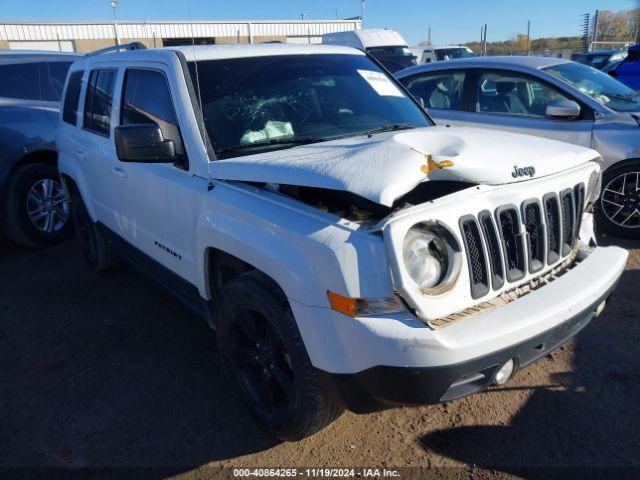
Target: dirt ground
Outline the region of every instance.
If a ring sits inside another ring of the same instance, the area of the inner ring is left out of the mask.
[[[215,466],[253,467],[429,467],[429,477],[535,477],[534,467],[559,467],[563,479],[578,471],[609,473],[640,475],[640,332],[638,291],[640,283],[640,243],[625,243],[632,253],[612,304],[573,341],[520,373],[508,385],[450,403],[418,408],[402,408],[369,415],[344,414],[337,422],[311,438],[295,443],[280,443],[261,431],[235,398],[221,372],[214,346],[214,333],[154,283],[127,266],[108,274],[96,274],[87,269],[74,240],[48,250],[24,250],[0,240],[0,467],[154,467],[138,471],[156,479],[173,475],[200,479]],[[576,467],[600,467],[594,470],[576,470]]]

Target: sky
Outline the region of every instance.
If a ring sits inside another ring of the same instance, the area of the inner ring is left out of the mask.
[[[526,33],[527,21],[531,20],[531,38],[580,35],[581,15],[600,9],[619,10],[640,7],[640,0],[475,0],[365,0],[365,28],[389,28],[399,31],[412,46],[427,38],[427,27],[431,26],[431,37],[434,44],[455,44],[479,39],[481,25],[488,23],[487,41],[506,40],[518,33]],[[362,0],[119,0],[118,16],[119,20],[187,20],[190,1],[193,20],[298,19],[303,12],[306,19],[323,19],[346,18],[360,15]],[[59,22],[112,21],[113,13],[108,0],[0,0],[0,22]]]

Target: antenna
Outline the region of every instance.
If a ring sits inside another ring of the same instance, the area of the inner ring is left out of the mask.
[[[201,118],[204,119],[204,115],[203,111],[198,67],[195,45],[195,38],[193,24],[191,4],[191,0],[187,0],[192,44],[196,81],[196,91],[198,99],[198,107],[200,111]],[[209,158],[207,163],[208,177],[208,184],[207,188],[210,192],[213,188],[213,185],[211,171],[211,162]],[[201,136],[204,142],[207,134],[205,130],[204,122],[202,122],[202,127]]]

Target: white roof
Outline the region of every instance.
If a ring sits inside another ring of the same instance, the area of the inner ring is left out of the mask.
[[[234,58],[240,58],[285,55],[334,54],[365,55],[362,51],[350,47],[319,45],[273,44],[240,44],[234,45],[178,46],[158,48],[133,50],[117,52],[111,52],[83,57],[77,64],[86,62],[93,63],[98,63],[102,61],[134,61],[138,60],[157,61],[166,61],[169,57],[175,57],[174,51],[179,51],[183,53],[187,61],[197,60],[201,61]]]
[[[330,45],[265,44],[240,44],[236,45],[223,45],[201,46],[186,46],[166,47],[163,49],[181,51],[185,56],[187,61],[198,60],[208,60],[230,58],[240,58],[264,56],[285,55],[328,54],[341,54],[364,55],[364,53],[354,48]]]
[[[363,29],[355,31],[355,33],[360,39],[366,47],[385,46],[403,46],[407,44],[404,38],[397,32],[393,30],[379,29]]]

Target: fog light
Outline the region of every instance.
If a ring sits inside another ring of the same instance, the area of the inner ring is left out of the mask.
[[[595,317],[598,317],[603,311],[606,305],[606,300],[604,301],[602,301],[597,307],[595,311]]]
[[[500,368],[495,377],[495,383],[499,385],[506,383],[514,372],[515,364],[514,360],[510,359]]]

